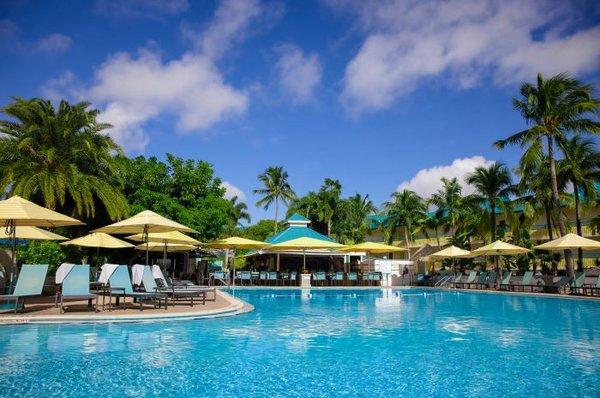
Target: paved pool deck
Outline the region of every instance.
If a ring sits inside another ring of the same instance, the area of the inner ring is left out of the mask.
[[[71,301],[65,303],[68,307],[66,312],[61,314],[59,308],[55,307],[53,295],[27,300],[24,310],[16,314],[12,312],[0,314],[0,325],[13,324],[54,323],[94,323],[117,322],[164,321],[171,321],[210,318],[239,315],[252,311],[253,306],[217,288],[214,301],[208,301],[204,304],[195,302],[192,307],[186,302],[179,302],[172,306],[170,301],[168,308],[156,308],[151,304],[145,303],[142,311],[128,299],[122,307],[110,311],[106,309],[97,312],[88,307],[87,301]],[[102,297],[99,297],[99,307],[102,308]],[[207,295],[209,299],[213,298],[212,292]]]

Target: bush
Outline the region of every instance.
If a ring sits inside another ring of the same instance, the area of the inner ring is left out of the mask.
[[[18,248],[18,261],[22,264],[49,264],[49,273],[53,273],[58,266],[67,259],[62,247],[58,243],[51,241],[30,241],[24,246]]]

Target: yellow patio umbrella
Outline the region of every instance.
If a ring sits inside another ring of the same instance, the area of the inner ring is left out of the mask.
[[[150,242],[148,243],[143,243],[136,246],[135,247],[136,250],[150,251],[161,252],[165,250],[165,247],[168,252],[180,252],[189,251],[197,249],[197,247],[193,245],[182,244],[170,243],[165,244],[156,242]]]
[[[235,249],[261,249],[266,247],[270,244],[264,242],[234,236],[214,241],[207,244],[208,247],[213,248],[229,250],[233,250],[235,254]],[[236,271],[234,265],[233,270],[233,286],[235,286],[235,281]]]
[[[98,258],[100,248],[119,249],[130,248],[134,247],[134,245],[114,237],[108,234],[100,232],[92,232],[90,234],[61,243],[61,245],[72,245],[84,247],[96,248],[96,254]]]
[[[167,254],[168,250],[167,249],[168,244],[200,245],[199,241],[179,231],[170,231],[168,232],[159,232],[149,233],[147,237],[147,241],[154,243],[159,243],[163,244],[163,264],[166,264]],[[143,242],[144,238],[143,234],[136,234],[134,235],[128,236],[125,238],[134,241]]]
[[[39,228],[30,226],[17,226],[16,228],[15,235],[16,239],[29,240],[67,240],[68,238],[44,229]],[[10,239],[13,237],[5,232],[7,230],[0,230],[0,239]]]
[[[493,256],[496,255],[508,255],[525,254],[531,251],[526,248],[507,243],[500,240],[496,240],[496,241],[492,243],[474,250],[471,253],[471,255],[478,255],[476,256],[489,255]]]
[[[471,252],[467,250],[452,245],[428,256],[434,259],[439,259],[452,258],[452,264],[453,270],[455,267],[455,258],[466,258],[470,256]]]
[[[134,247],[134,245],[127,242],[114,237],[108,234],[100,232],[92,232],[90,234],[61,243],[61,245],[73,245],[85,247],[100,248],[109,248],[113,249],[128,248]]]
[[[161,232],[157,232],[149,233],[147,237],[147,242],[160,243],[174,243],[178,244],[199,245],[201,242],[179,231],[173,230],[175,231]],[[144,236],[141,233],[125,237],[127,239],[140,242],[144,242]]]
[[[535,249],[554,251],[561,251],[567,249],[598,250],[600,250],[600,242],[591,239],[585,238],[573,233],[569,233],[561,237],[545,243],[535,246]]]
[[[131,217],[126,219],[95,230],[93,232],[100,232],[120,234],[136,234],[140,233],[145,237],[144,242],[148,242],[148,234],[158,232],[180,231],[187,232],[197,232],[192,229],[184,225],[169,219],[149,210],[145,210]],[[146,265],[148,265],[148,249],[146,252]]]
[[[24,226],[47,227],[52,227],[78,225],[85,223],[73,218],[48,209],[15,195],[5,200],[0,201],[0,223],[5,223],[5,234],[11,238],[13,248],[9,283],[12,283],[14,273],[16,258],[15,254],[16,250],[16,228]]]
[[[303,272],[306,268],[306,250],[333,249],[345,249],[347,246],[335,242],[306,237],[302,237],[270,245],[266,249],[275,251],[296,250],[301,250],[303,253]]]
[[[452,258],[463,258],[467,257],[472,253],[469,251],[452,245],[446,248],[434,253],[428,256],[431,258],[437,259]]]
[[[342,251],[350,252],[355,251],[365,252],[368,254],[381,254],[385,253],[394,252],[407,251],[407,249],[395,246],[380,243],[372,242],[363,242],[363,243],[346,246]]]

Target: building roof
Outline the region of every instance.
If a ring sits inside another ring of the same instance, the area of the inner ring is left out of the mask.
[[[296,222],[300,221],[301,222],[305,222],[310,223],[310,220],[303,216],[297,213],[295,213],[288,217],[286,221],[289,223],[290,221],[294,221]]]
[[[285,229],[277,234],[266,239],[265,241],[270,244],[274,244],[279,243],[298,238],[305,237],[317,239],[325,241],[329,241],[334,242],[331,238],[321,234],[314,230],[306,226],[299,226],[291,225]]]

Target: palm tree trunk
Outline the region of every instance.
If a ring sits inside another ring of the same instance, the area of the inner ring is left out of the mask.
[[[327,223],[327,236],[330,236],[331,234],[331,218],[328,218]]]
[[[441,248],[440,243],[439,234],[438,232],[438,228],[437,227],[434,229],[437,243],[438,250],[439,249]]]
[[[490,200],[491,213],[490,217],[491,227],[491,242],[494,242],[496,239],[496,220],[495,205],[493,200]],[[494,260],[494,266],[496,273],[496,281],[500,278],[499,271],[499,256],[493,256]]]
[[[566,229],[564,215],[560,201],[557,178],[556,167],[554,156],[553,139],[551,135],[547,135],[548,157],[551,179],[553,198],[554,204],[557,208],[558,212],[558,222],[559,232],[562,237],[566,234]],[[571,250],[564,250],[564,257],[568,275],[572,277],[574,276],[574,271],[571,256]]]
[[[278,197],[275,197],[275,224],[274,229],[275,233],[277,233],[278,227],[278,206],[279,208],[278,201]]]
[[[579,189],[578,185],[576,181],[572,181],[574,190],[575,203],[575,207],[576,227],[578,235],[582,236],[582,228],[580,216],[580,204]],[[581,248],[578,249],[578,254],[577,269],[579,272],[583,271],[583,252]]]
[[[406,246],[408,250],[407,255],[408,253],[408,259],[409,261],[411,257],[409,240],[408,227],[409,226],[404,226],[404,231]]]
[[[549,240],[553,240],[553,229],[551,217],[550,209],[548,205],[544,205],[545,216],[547,225],[547,229]]]

